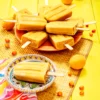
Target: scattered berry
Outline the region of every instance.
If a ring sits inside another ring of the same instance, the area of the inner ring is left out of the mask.
[[[9,39],[5,39],[5,42],[8,43],[11,41]]]
[[[93,34],[93,33],[89,33],[89,34],[92,38]]]
[[[84,95],[84,91],[80,91],[80,95],[83,96]]]
[[[13,51],[12,54],[14,56],[18,53],[15,51]]]
[[[97,31],[94,29],[93,28],[92,33],[95,33]]]
[[[68,75],[68,76],[72,76],[72,74],[69,70]]]
[[[5,46],[7,49],[11,47],[10,46],[7,42],[5,45]]]
[[[63,95],[61,91],[59,91],[58,93],[57,91],[57,96],[62,96]]]
[[[69,84],[70,87],[74,87],[74,82],[72,81],[70,81]]]
[[[79,88],[80,90],[84,90],[84,86],[80,86]]]
[[[89,27],[88,23],[86,26],[87,27]]]

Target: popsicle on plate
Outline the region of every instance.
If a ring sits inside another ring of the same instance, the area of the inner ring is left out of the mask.
[[[22,35],[21,40],[22,45],[23,44],[27,42],[28,41],[30,41],[29,47],[30,46],[36,49],[37,48],[41,46],[48,38],[48,34],[46,32],[42,31],[31,31],[29,32],[25,33],[27,34]]]
[[[44,30],[45,27],[47,22],[44,18],[37,16],[32,15],[18,14],[17,17],[16,27],[18,30],[22,30],[31,31],[32,30],[37,31]]]
[[[72,36],[64,35],[49,35],[50,40],[53,45],[57,50],[61,50],[66,49],[66,44],[72,46],[74,45],[74,38]]]
[[[69,17],[71,17],[72,13],[71,9],[67,6],[63,4],[59,4],[59,5],[54,6],[50,8],[50,9],[45,12],[44,16],[47,20],[48,21],[60,21],[64,20]]]
[[[60,21],[50,22],[46,24],[46,30],[48,33],[55,34],[62,34],[71,35],[75,35],[78,30],[77,28],[82,27],[83,27],[83,21],[74,19],[72,20],[71,19],[64,21]]]
[[[32,15],[32,14],[29,10],[25,8],[26,9],[19,10],[18,12],[14,13],[13,18],[14,19],[16,19],[17,15],[19,14]]]
[[[39,16],[44,17],[46,11],[50,9],[51,9],[52,6],[45,5],[47,6],[43,6],[39,8],[39,13],[38,11],[39,15]]]
[[[50,67],[49,63],[45,62],[23,62],[16,64],[14,67],[13,72],[16,79],[30,82],[45,83],[46,81],[46,74],[49,69],[50,71]]]

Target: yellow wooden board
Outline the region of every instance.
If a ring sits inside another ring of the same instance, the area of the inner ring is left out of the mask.
[[[98,35],[99,39],[99,44],[100,42],[100,0],[91,0],[92,8],[93,6],[93,11],[95,19],[97,22],[96,26],[97,26]]]
[[[11,0],[0,0],[0,18],[7,18],[9,13],[10,6],[11,2]]]
[[[12,0],[10,8],[10,11],[9,16],[12,16],[15,12],[12,8],[13,5],[15,7],[19,10],[26,8],[27,9],[34,14],[35,13],[37,13],[38,0]]]

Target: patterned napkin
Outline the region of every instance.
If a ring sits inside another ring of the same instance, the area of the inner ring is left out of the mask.
[[[4,60],[0,60],[0,100],[37,100],[37,96],[35,92],[33,95],[33,93],[31,94],[27,93],[23,93],[19,91],[16,90],[10,86],[7,82],[5,78],[5,73],[6,67],[5,67],[7,64],[7,59],[2,59]]]

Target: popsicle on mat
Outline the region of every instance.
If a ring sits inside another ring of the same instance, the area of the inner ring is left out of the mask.
[[[48,34],[46,32],[42,31],[32,31],[28,32],[26,34],[22,35],[21,40],[22,45],[23,43],[22,48],[24,48],[28,45],[25,44],[29,43],[27,44],[32,47],[36,49],[44,43],[48,38]]]
[[[49,63],[47,62],[23,62],[16,64],[14,67],[13,72],[16,79],[30,82],[45,83],[47,79],[48,74],[51,74],[47,72],[51,71],[49,70],[51,69]],[[52,72],[51,73],[53,76]],[[60,75],[61,77],[61,74]],[[63,77],[63,74],[62,75]]]
[[[50,40],[54,47],[58,50],[62,50],[68,48],[69,50],[73,50],[73,47],[72,47],[74,44],[74,38],[72,36],[64,35],[49,35]]]

